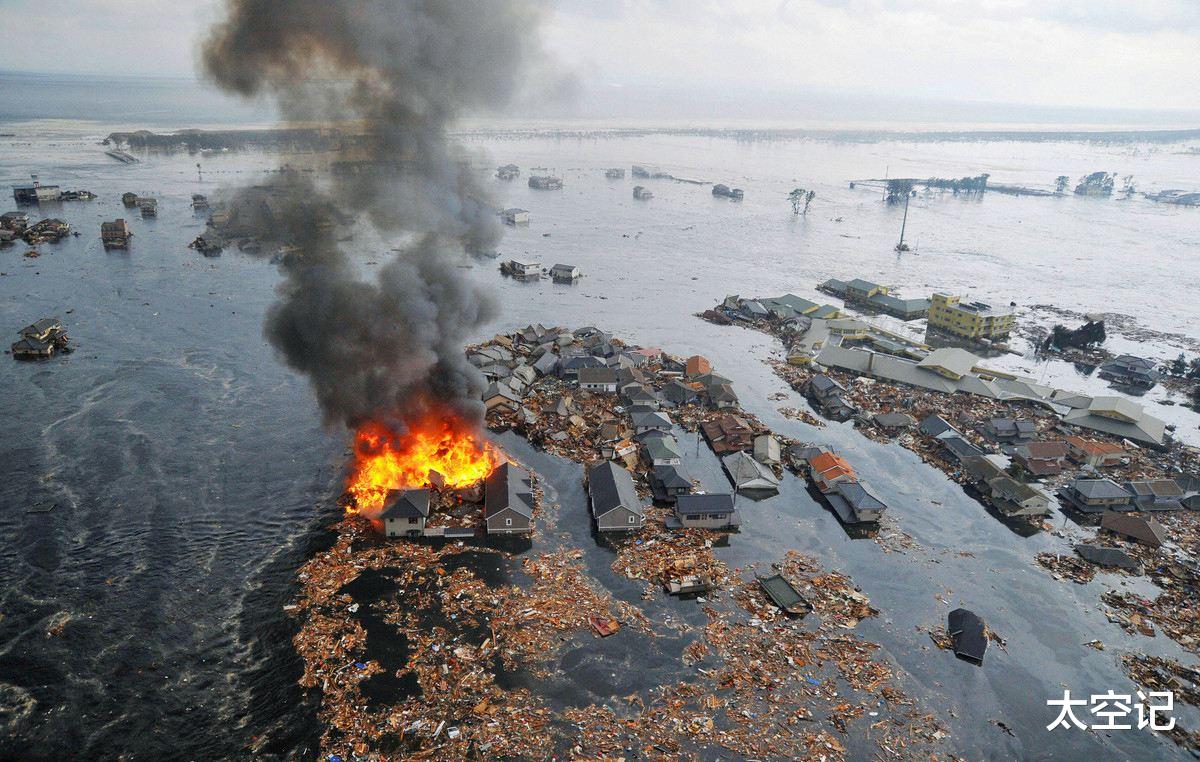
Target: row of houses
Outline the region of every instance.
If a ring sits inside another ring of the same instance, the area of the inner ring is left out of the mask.
[[[544,272],[541,263],[534,260],[524,260],[513,259],[503,261],[499,266],[501,273],[516,278],[527,280],[540,279]],[[547,271],[555,282],[572,282],[583,276],[581,271],[576,265],[557,263]]]
[[[985,434],[1006,444],[1020,442],[1007,448],[1007,454],[984,452],[943,418],[932,414],[920,423],[920,432],[938,441],[948,458],[959,463],[968,479],[1002,513],[1008,516],[1043,516],[1049,514],[1054,497],[1039,484],[1027,483],[1014,476],[1014,470],[1036,479],[1061,474],[1073,463],[1091,470],[1119,464],[1128,456],[1119,446],[1074,436],[1058,441],[1017,440],[1031,427],[1014,425],[1021,422],[1004,419],[991,419],[983,427]],[[1167,479],[1129,480],[1123,486],[1109,479],[1083,476],[1060,488],[1056,493],[1064,506],[1086,513],[1139,510],[1151,511],[1178,510],[1189,496],[1178,481]]]
[[[983,367],[979,357],[960,348],[938,348],[918,362],[888,354],[842,346],[826,346],[816,357],[816,362],[823,366],[896,383],[948,394],[959,392],[1007,402],[1028,402],[1042,406],[1058,414],[1065,424],[1112,435],[1154,447],[1164,447],[1165,422],[1147,413],[1140,405],[1124,397],[1110,396],[1093,397],[1046,386],[1035,381]]]
[[[930,307],[930,300],[926,298],[910,299],[903,299],[891,291],[890,287],[857,278],[849,281],[843,281],[831,278],[820,284],[818,290],[840,297],[848,304],[865,311],[886,314],[905,320],[910,320],[927,317]]]
[[[486,533],[490,535],[523,535],[532,533],[535,503],[532,477],[528,471],[506,461],[495,468],[485,479],[483,493],[483,516]],[[392,538],[421,536],[427,533],[427,523],[430,517],[433,491],[429,488],[392,491],[387,494],[380,517],[386,536]],[[467,529],[462,534],[474,534],[474,529]]]

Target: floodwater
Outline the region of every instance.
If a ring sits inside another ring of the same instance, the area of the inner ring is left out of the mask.
[[[515,184],[496,184],[499,205],[529,208],[533,223],[509,232],[499,253],[580,265],[586,276],[573,286],[503,280],[490,261],[462,270],[495,289],[504,315],[477,338],[528,323],[601,326],[628,340],[682,354],[703,353],[731,379],[745,406],[778,432],[841,450],[891,507],[888,527],[910,534],[917,546],[900,554],[854,538],[790,476],[778,497],[744,505],[743,529],[717,554],[732,566],[775,561],[794,548],[852,576],[882,614],[858,626],[904,674],[901,685],[949,725],[952,750],[968,758],[1173,758],[1183,753],[1148,731],[1045,731],[1054,716],[1046,699],[1133,689],[1117,662],[1123,649],[1182,657],[1171,640],[1125,635],[1097,607],[1101,589],[1146,584],[1103,573],[1087,586],[1055,581],[1032,563],[1036,552],[1068,548],[1062,537],[1015,534],[949,480],[900,447],[877,444],[836,423],[820,429],[781,417],[775,408],[805,406],[762,362],[780,347],[762,334],[704,323],[693,316],[726,295],[813,294],[827,277],[875,278],[913,297],[939,287],[990,301],[1136,315],[1145,327],[1198,341],[1196,260],[1200,212],[1134,199],[918,196],[910,207],[908,237],[917,251],[895,254],[901,211],[883,205],[877,190],[848,188],[854,178],[991,174],[994,181],[1050,187],[1055,177],[1104,170],[1134,175],[1143,189],[1192,188],[1200,157],[1170,143],[741,141],[727,138],[652,134],[633,137],[468,138],[482,169],[513,161],[525,171]],[[324,430],[306,382],[282,366],[262,336],[261,321],[279,278],[270,265],[232,251],[209,260],[184,247],[203,227],[189,207],[190,194],[251,181],[275,160],[261,156],[146,156],[140,165],[116,164],[96,144],[108,126],[63,121],[5,124],[0,144],[0,181],[20,182],[36,171],[44,181],[93,190],[100,198],[36,211],[64,218],[82,233],[25,260],[23,244],[0,251],[0,324],[13,332],[43,315],[59,315],[79,347],[74,354],[38,364],[0,362],[3,480],[0,484],[0,756],[159,759],[313,754],[313,705],[294,684],[301,667],[289,648],[293,627],[283,613],[296,567],[323,542],[346,451],[344,432]],[[673,675],[668,644],[642,662],[619,644],[622,636],[562,654],[564,673],[545,685],[558,701],[603,701]],[[540,472],[560,507],[555,528],[586,548],[587,569],[622,598],[638,602],[641,587],[608,571],[612,552],[592,540],[578,466],[539,452],[508,434],[499,443]],[[958,605],[975,610],[1008,642],[977,668],[933,647],[925,632]],[[606,180],[602,168],[652,163],[674,174],[744,187],[744,203],[714,199],[706,186],[646,180],[656,198],[635,203],[632,179]],[[99,221],[126,215],[118,196],[129,190],[158,196],[158,219],[134,218],[131,250],[105,253],[98,239]],[[1021,356],[1002,360],[1077,389],[1097,383],[1062,363],[1039,366]],[[566,181],[562,192],[535,192],[524,184],[531,167],[546,167]],[[792,216],[785,194],[798,185],[818,192],[807,217]],[[1195,413],[1158,405],[1186,440],[1196,437]],[[696,619],[695,602],[657,601],[653,611]],[[387,249],[362,237],[358,255],[367,273]],[[1173,357],[1180,348],[1157,344],[1138,347],[1149,356]],[[1076,534],[1087,533],[1056,514],[1051,521]],[[1179,722],[1196,727],[1196,713],[1178,709]],[[1102,653],[1080,645],[1095,638],[1107,644]]]

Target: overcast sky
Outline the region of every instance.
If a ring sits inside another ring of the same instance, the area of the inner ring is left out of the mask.
[[[791,94],[873,96],[1063,106],[1168,110],[1200,108],[1200,0],[744,0],[717,2],[698,0],[560,0],[546,30],[547,45],[578,78],[586,97],[637,93],[738,95],[743,100],[788,98]],[[0,69],[109,74],[126,73],[196,76],[196,42],[219,12],[219,0],[0,0]]]

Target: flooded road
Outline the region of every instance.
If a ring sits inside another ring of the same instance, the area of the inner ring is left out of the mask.
[[[942,287],[986,300],[1132,314],[1147,327],[1200,340],[1200,282],[1178,273],[1196,262],[1200,212],[1133,199],[920,196],[910,209],[909,234],[918,251],[895,255],[900,211],[883,206],[877,193],[847,187],[857,177],[993,174],[993,181],[1049,185],[1055,176],[1108,169],[1137,176],[1144,190],[1189,186],[1200,158],[1160,144],[738,142],[722,138],[656,136],[602,139],[469,139],[491,165],[514,162],[526,172],[515,184],[495,187],[503,205],[530,209],[533,223],[509,232],[499,253],[579,265],[586,276],[574,286],[502,280],[491,261],[462,271],[493,286],[504,314],[477,338],[533,322],[577,327],[594,324],[630,341],[682,355],[702,353],[733,383],[743,405],[779,433],[829,446],[845,455],[891,507],[885,528],[913,538],[902,553],[847,536],[836,518],[790,476],[776,498],[744,505],[743,530],[716,554],[731,566],[775,561],[793,548],[853,577],[882,615],[858,625],[905,674],[904,687],[950,726],[950,748],[968,758],[1172,758],[1183,753],[1146,731],[1046,733],[1052,696],[1134,690],[1117,662],[1122,649],[1181,657],[1171,640],[1127,635],[1098,610],[1099,589],[1137,584],[1104,573],[1086,587],[1053,580],[1033,563],[1035,553],[1068,548],[1062,537],[1015,535],[949,480],[901,447],[878,444],[837,423],[819,429],[782,417],[776,408],[806,406],[762,361],[780,348],[760,333],[711,325],[693,317],[728,293],[816,295],[815,285],[829,277],[862,277],[892,283],[907,297]],[[0,139],[0,179],[16,184],[36,172],[44,181],[93,190],[100,198],[53,210],[82,234],[25,259],[23,244],[0,251],[0,324],[12,332],[44,315],[60,316],[79,351],[43,364],[0,362],[0,412],[7,421],[0,489],[0,718],[5,756],[237,757],[249,750],[302,756],[316,738],[282,606],[293,592],[293,571],[320,543],[340,482],[346,443],[343,432],[323,430],[310,389],[276,360],[260,330],[278,278],[273,267],[230,250],[210,260],[184,247],[203,227],[189,207],[190,196],[250,180],[275,159],[261,156],[146,156],[140,165],[118,165],[94,144],[107,127],[39,124],[6,128],[18,137]],[[684,641],[667,639],[643,656],[608,639],[599,648],[564,650],[561,673],[544,687],[559,702],[593,703],[672,678]],[[498,442],[538,471],[553,491],[559,540],[584,548],[588,571],[619,598],[640,603],[641,586],[611,572],[612,552],[593,540],[578,466],[536,451],[508,434]],[[978,669],[934,647],[925,631],[959,604],[976,611],[1006,640]],[[635,162],[747,189],[743,204],[713,199],[707,187],[656,181],[648,204],[631,199],[633,180],[607,181],[599,169]],[[159,218],[130,220],[135,236],[129,252],[104,252],[97,236],[100,221],[130,214],[118,201],[125,190],[158,196]],[[660,599],[648,603],[650,615],[702,621],[695,603]],[[537,165],[565,178],[561,192],[532,192],[523,179]],[[792,216],[785,194],[798,185],[818,191],[807,219]],[[366,272],[387,250],[364,235],[353,243]],[[1184,438],[1194,437],[1194,412],[1164,407]],[[1178,348],[1150,346],[1146,355],[1173,356]],[[1106,643],[1103,653],[1080,645],[1095,638]],[[1195,728],[1197,717],[1177,710],[1180,722]],[[1070,379],[1070,365],[1044,371]],[[719,479],[710,460],[699,471]]]

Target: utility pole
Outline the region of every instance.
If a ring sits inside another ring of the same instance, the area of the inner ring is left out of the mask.
[[[198,181],[202,183],[202,173],[201,164],[197,162],[196,166],[198,174]]]
[[[904,251],[904,237],[909,203],[911,196],[911,191],[906,194],[906,199],[899,242],[896,247],[896,251]]]

